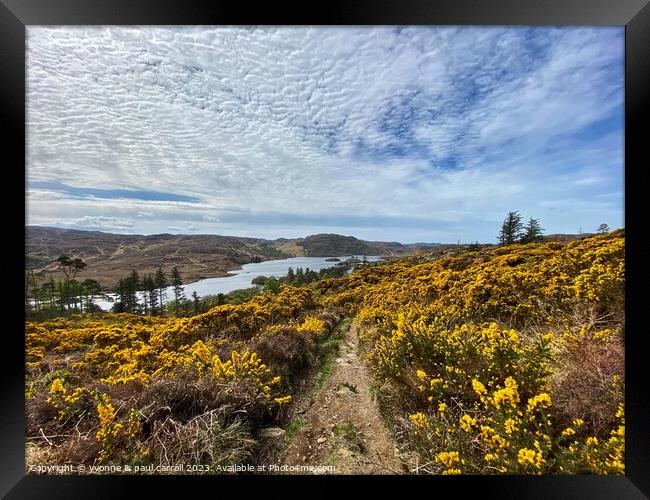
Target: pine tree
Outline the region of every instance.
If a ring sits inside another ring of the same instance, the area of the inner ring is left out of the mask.
[[[502,225],[500,233],[498,237],[498,241],[500,245],[510,245],[515,243],[521,239],[523,226],[522,225],[522,216],[516,211],[508,213]]]
[[[115,311],[124,311],[128,310],[127,307],[127,303],[128,289],[127,284],[123,278],[118,281],[115,287],[114,292],[119,298],[118,302],[114,306]]]
[[[602,234],[607,233],[610,231],[609,226],[605,223],[601,223],[603,224],[600,224],[597,230],[597,232]]]
[[[150,273],[143,278],[143,286],[146,296],[148,296],[149,312],[151,315],[155,315],[157,313],[158,305],[158,292],[156,288],[154,278]]]
[[[156,273],[154,280],[155,286],[158,291],[159,301],[159,308],[161,316],[164,312],[164,301],[166,297],[166,288],[168,284],[167,278],[163,271],[161,266],[159,266]]]
[[[176,309],[178,312],[179,305],[179,301],[185,298],[183,289],[182,284],[182,279],[178,269],[175,265],[172,270],[171,279],[171,283],[173,287],[175,302]]]
[[[50,308],[53,309],[55,308],[55,300],[56,292],[57,288],[53,278],[51,276],[49,281],[45,283],[41,286],[41,293],[49,300]]]
[[[82,282],[82,288],[85,293],[87,298],[86,307],[88,311],[92,312],[94,308],[94,296],[101,294],[101,285],[96,280],[92,279],[87,279]]]
[[[126,279],[128,296],[127,301],[129,306],[127,310],[130,312],[135,313],[139,312],[139,307],[137,293],[140,287],[140,280],[139,275],[136,270],[132,270],[131,275]]]
[[[58,268],[63,272],[66,277],[66,282],[69,282],[74,279],[79,272],[84,269],[88,265],[80,258],[75,258],[73,259],[65,255],[61,255],[57,260],[58,264]]]
[[[288,268],[287,277],[287,281],[290,283],[294,281],[295,275],[294,271],[292,267],[290,267]]]
[[[524,243],[538,242],[543,241],[542,231],[545,229],[540,226],[539,219],[535,219],[531,217],[528,222],[524,228],[522,237],[521,238],[521,242]]]
[[[294,280],[298,285],[302,285],[304,281],[304,272],[302,268],[298,267],[296,270],[295,274],[295,278]]]
[[[196,290],[192,292],[192,296],[194,305],[194,313],[197,314],[199,313],[199,298],[197,293]]]

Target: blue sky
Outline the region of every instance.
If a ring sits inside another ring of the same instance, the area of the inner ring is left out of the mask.
[[[205,233],[278,238],[332,232],[373,240],[416,242],[494,241],[506,212],[517,209],[523,216],[539,218],[547,233],[593,232],[602,221],[612,228],[623,227],[624,28],[392,27],[371,28],[29,27],[27,37],[27,224],[127,233]]]

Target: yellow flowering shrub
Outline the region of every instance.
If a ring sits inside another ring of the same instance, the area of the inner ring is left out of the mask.
[[[313,316],[307,316],[303,323],[299,324],[296,329],[299,332],[309,334],[316,336],[323,335],[326,331],[326,326],[323,320]]]
[[[102,394],[99,402],[97,405],[97,411],[99,423],[99,429],[96,434],[96,438],[101,447],[98,459],[99,463],[105,462],[110,456],[113,451],[116,439],[123,429],[123,424],[115,421],[115,411],[111,403],[110,398],[107,394]]]
[[[277,417],[292,400],[292,387],[311,359],[316,359],[333,321],[325,311],[355,317],[363,356],[380,383],[390,385],[399,410],[400,433],[408,436],[409,447],[420,455],[430,472],[444,474],[475,473],[624,473],[624,426],[622,399],[625,373],[612,359],[621,346],[624,321],[625,239],[617,232],[569,241],[507,246],[472,252],[457,250],[445,255],[424,253],[363,268],[340,278],[321,280],[309,287],[282,286],[277,294],[261,293],[240,304],[226,304],[189,318],[140,316],[129,314],[80,315],[25,325],[28,404],[47,400],[57,417],[48,417],[60,427],[82,415],[82,403],[98,393],[93,434],[101,449],[96,459],[104,462],[116,457],[117,447],[134,440],[142,457],[149,451],[144,442],[152,432],[172,432],[163,426],[165,411],[180,411],[183,419],[210,408],[210,404],[240,405],[237,415],[253,415],[254,424]],[[579,364],[596,356],[604,383],[597,396],[599,419],[589,414],[589,380],[583,383],[586,401],[576,401],[571,390],[574,376],[588,371]],[[159,428],[145,422],[154,414],[144,396],[172,401],[160,407]],[[188,391],[200,393],[199,403],[185,403]],[[177,394],[158,394],[177,383]],[[63,368],[71,377],[55,376]]]
[[[564,243],[518,245],[418,262],[399,261],[366,269],[327,285],[327,291],[336,293],[326,300],[352,308],[367,331],[361,335],[369,363],[380,380],[391,382],[410,402],[409,417],[412,428],[412,445],[429,464],[452,442],[465,463],[463,472],[496,473],[622,473],[622,460],[615,459],[623,441],[624,427],[616,426],[605,440],[603,434],[589,436],[584,415],[574,415],[568,426],[552,403],[556,377],[583,352],[585,342],[603,346],[603,352],[620,339],[624,293],[624,238],[616,235],[602,235]],[[622,400],[622,377],[613,374],[611,388]],[[612,456],[605,460],[604,449]]]
[[[58,420],[61,421],[70,416],[78,413],[79,409],[77,404],[84,392],[83,387],[78,387],[71,392],[66,389],[61,378],[55,378],[52,382],[49,388],[49,396],[46,400],[58,411],[57,416]]]

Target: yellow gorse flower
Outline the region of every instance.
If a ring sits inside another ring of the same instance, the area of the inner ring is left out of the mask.
[[[477,419],[465,414],[460,419],[460,426],[463,430],[467,432],[471,432],[472,431],[472,427],[477,425]]]
[[[472,386],[475,393],[480,396],[484,396],[487,392],[487,391],[484,385],[479,381],[473,378],[472,382]]]
[[[551,397],[546,393],[541,393],[528,400],[527,408],[529,412],[533,412],[538,408],[547,408],[551,406],[552,402]]]
[[[507,377],[505,381],[505,388],[495,391],[493,397],[493,401],[494,405],[498,408],[505,404],[515,407],[519,402],[518,386],[516,381],[511,377]]]
[[[410,419],[414,426],[420,428],[426,428],[429,424],[429,420],[427,416],[423,413],[421,412],[417,412],[417,413],[410,415]]]
[[[278,404],[279,405],[285,405],[291,402],[292,398],[292,396],[288,395],[287,396],[276,398],[274,398],[274,402]]]
[[[450,451],[448,452],[441,452],[436,455],[437,460],[443,465],[448,468],[452,468],[455,464],[460,462],[459,452],[455,451]]]

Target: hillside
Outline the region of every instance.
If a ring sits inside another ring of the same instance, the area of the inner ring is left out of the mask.
[[[356,254],[377,255],[402,255],[425,247],[425,245],[405,245],[395,242],[367,242],[353,237],[334,234],[321,234],[299,239],[285,239],[269,240],[252,238],[212,235],[183,235],[161,234],[147,236],[115,234],[96,231],[84,231],[35,226],[27,226],[26,231],[26,267],[57,276],[55,259],[61,255],[77,256],[83,258],[87,265],[82,277],[97,280],[103,287],[111,287],[134,268],[141,274],[154,273],[159,264],[166,268],[177,266],[186,283],[209,277],[226,276],[228,270],[238,269],[242,264],[280,258],[303,256],[336,256]]]
[[[46,322],[26,324],[26,376],[27,464],[70,463],[86,465],[136,464],[163,468],[178,463],[195,464],[197,455],[205,468],[185,473],[216,473],[229,464],[281,463],[294,466],[334,465],[334,473],[505,474],[623,474],[625,441],[624,373],[625,245],[623,230],[564,243],[554,242],[455,251],[445,256],[407,258],[372,264],[341,278],[324,279],[305,287],[282,286],[277,292],[261,292],[244,303],[219,305],[202,314],[186,317],[119,314],[75,315]]]
[[[113,234],[95,231],[85,231],[28,226],[26,233],[26,266],[57,276],[55,259],[60,255],[79,256],[88,264],[82,277],[98,280],[102,286],[111,287],[122,277],[134,269],[141,273],[154,273],[159,264],[167,268],[177,265],[186,282],[208,277],[226,276],[227,270],[239,268],[241,264],[277,258],[287,257],[265,240],[211,235],[180,235],[162,234],[146,236]]]

